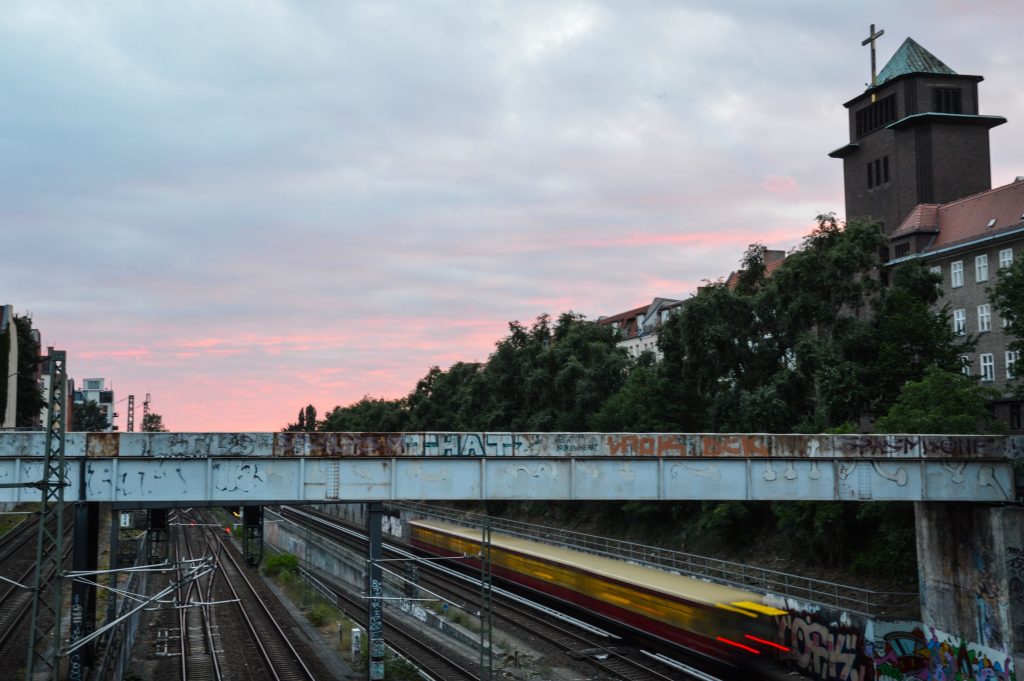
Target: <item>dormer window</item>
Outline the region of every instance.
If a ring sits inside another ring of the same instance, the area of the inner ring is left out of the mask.
[[[893,254],[893,258],[900,258],[908,256],[910,253],[910,245],[909,241],[904,241],[906,242],[896,244],[894,245]]]

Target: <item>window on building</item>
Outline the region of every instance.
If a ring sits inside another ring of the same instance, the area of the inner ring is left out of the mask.
[[[905,242],[894,245],[893,258],[900,258],[909,255],[910,251],[910,242]]]
[[[994,358],[992,353],[980,353],[979,355],[981,380],[990,382],[994,380],[995,376],[994,363]]]
[[[987,332],[991,330],[991,305],[989,304],[978,305],[977,311],[978,319],[978,332]]]
[[[1019,358],[1019,351],[1013,351],[1007,350],[1005,353],[1005,361],[1006,379],[1014,379],[1016,375],[1014,372],[1016,364]]]
[[[957,88],[936,88],[933,92],[933,108],[935,112],[946,113],[953,113],[958,114],[962,113],[962,97],[961,90]]]
[[[879,128],[895,120],[896,116],[896,110],[895,95],[891,95],[855,112],[855,122],[856,136],[860,136]]]
[[[971,371],[972,361],[970,355],[961,355],[960,357],[962,373],[966,376],[971,376]]]
[[[955,261],[951,263],[951,287],[956,288],[963,286],[963,261]]]
[[[86,390],[98,390],[102,389],[102,380],[97,380],[92,379],[84,381]]]
[[[983,254],[975,257],[975,272],[976,282],[983,282],[988,280],[988,259],[987,254]]]
[[[1000,269],[1008,267],[1013,263],[1013,248],[1007,248],[999,250],[999,267]]]
[[[1020,430],[1024,429],[1024,404],[1020,403],[1010,404],[1010,426],[1012,430]]]
[[[966,335],[966,309],[958,309],[953,311],[953,329],[955,335]]]
[[[930,273],[937,275],[941,278],[942,276],[942,270],[941,266],[931,266],[929,269]]]
[[[868,190],[889,182],[889,167],[888,156],[867,162],[867,182]]]

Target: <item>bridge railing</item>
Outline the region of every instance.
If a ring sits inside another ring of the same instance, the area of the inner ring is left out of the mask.
[[[753,590],[875,618],[916,618],[919,613],[919,598],[917,592],[900,592],[878,591],[778,571],[756,566],[565,529],[500,518],[488,517],[491,530],[511,536],[546,543],[593,554],[637,563],[746,590]],[[401,503],[388,505],[409,512],[419,517],[429,517],[471,527],[482,527],[482,515],[426,504]]]

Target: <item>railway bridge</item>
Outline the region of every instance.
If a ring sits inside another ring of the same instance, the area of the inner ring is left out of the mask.
[[[1007,653],[1024,666],[1024,477],[1018,468],[1024,457],[1024,437],[952,435],[844,435],[441,432],[382,433],[61,433],[59,459],[55,459],[53,433],[0,433],[0,502],[37,501],[47,479],[61,478],[62,497],[86,505],[104,501],[122,509],[202,506],[441,500],[827,500],[865,502],[900,500],[917,502],[917,534],[922,621]],[[1002,605],[979,614],[979,602],[994,602]]]

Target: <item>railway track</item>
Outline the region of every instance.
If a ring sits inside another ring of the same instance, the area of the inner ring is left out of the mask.
[[[645,653],[637,647],[615,645],[612,636],[596,627],[588,627],[574,617],[563,616],[551,609],[498,589],[491,596],[492,620],[500,630],[510,632],[526,640],[539,639],[570,657],[587,663],[609,677],[631,681],[677,681],[716,678],[685,663]],[[479,610],[481,606],[480,582],[430,561],[420,563],[420,586],[449,601],[462,604],[469,610]],[[286,507],[281,510],[285,516],[297,522],[307,523],[357,551],[365,552],[365,538],[359,530],[341,526],[336,518],[313,512]],[[413,557],[409,553],[392,546],[385,546],[385,557]]]
[[[438,681],[474,681],[479,678],[479,668],[466,663],[462,656],[440,645],[435,641],[423,636],[420,628],[399,619],[388,620],[384,630],[385,643],[418,668],[427,672],[429,677]],[[353,618],[359,621],[367,621],[367,608],[364,600],[359,596],[353,595],[349,587],[336,581],[330,576],[319,573],[310,577],[318,581],[321,589],[331,593],[343,609]]]
[[[22,625],[31,609],[33,597],[31,587],[36,567],[36,544],[38,525],[38,517],[31,517],[24,520],[4,535],[0,544],[0,574],[4,579],[0,581],[0,654],[6,660],[24,660],[28,643],[26,629]],[[65,563],[71,552],[71,510],[65,517],[64,557]],[[48,584],[53,575],[52,570],[43,578]],[[43,550],[52,550],[52,545]]]
[[[205,577],[180,586],[178,596],[179,654],[181,681],[218,681],[229,678],[281,681],[313,681],[317,679],[277,620],[280,616],[271,609],[243,568],[232,547],[206,525],[202,516],[195,514],[196,525],[177,524],[182,536],[174,543],[177,548],[176,562],[180,567],[202,558],[215,561],[216,569]]]

